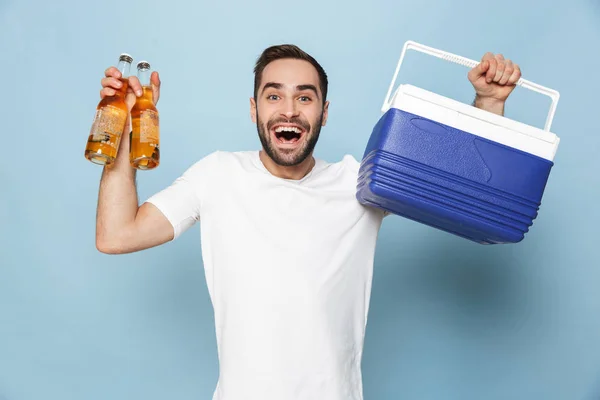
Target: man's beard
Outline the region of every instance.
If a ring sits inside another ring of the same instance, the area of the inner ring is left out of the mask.
[[[288,119],[280,117],[272,118],[265,126],[258,116],[258,109],[257,112],[257,127],[259,138],[266,153],[275,163],[281,166],[295,166],[301,164],[313,151],[319,138],[323,117],[323,112],[312,126],[309,122],[303,119],[297,118]],[[274,144],[270,134],[272,126],[283,123],[289,123],[296,124],[304,129],[305,133],[302,139],[304,142],[299,148],[291,149],[278,149]]]

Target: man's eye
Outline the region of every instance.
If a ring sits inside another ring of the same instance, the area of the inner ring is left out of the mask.
[[[306,102],[311,101],[311,98],[308,96],[301,96],[300,99],[301,102]]]
[[[275,95],[270,95],[266,98],[269,100],[275,100],[279,99],[279,96]]]

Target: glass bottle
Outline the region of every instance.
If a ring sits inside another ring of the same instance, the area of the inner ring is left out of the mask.
[[[128,114],[128,110],[125,100],[128,87],[128,78],[133,58],[128,54],[124,53],[120,55],[117,67],[121,74],[120,80],[122,84],[121,89],[115,89],[116,93],[112,96],[106,96],[98,104],[90,133],[85,150],[85,157],[90,161],[96,164],[103,165],[109,165],[113,163],[116,157],[122,134],[125,128]]]
[[[130,140],[130,162],[133,167],[142,170],[148,170],[156,168],[159,164],[160,160],[159,142],[160,138],[159,131],[159,114],[153,100],[153,93],[150,80],[151,74],[151,68],[149,63],[145,61],[140,61],[137,65],[137,75],[142,87],[143,95],[137,98],[136,102],[131,111],[132,123],[132,130]]]

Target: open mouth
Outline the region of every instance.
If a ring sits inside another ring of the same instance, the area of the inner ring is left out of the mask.
[[[272,131],[278,143],[283,144],[294,144],[300,141],[305,134],[305,130],[299,126],[295,125],[278,125],[273,128]]]

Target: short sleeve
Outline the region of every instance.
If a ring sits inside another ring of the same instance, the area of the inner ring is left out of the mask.
[[[210,191],[207,187],[209,179],[209,173],[211,169],[209,165],[214,157],[209,155],[193,165],[174,181],[171,185],[156,193],[145,201],[151,203],[159,209],[172,225],[174,230],[174,240],[191,227],[200,219],[202,201],[202,197]]]

